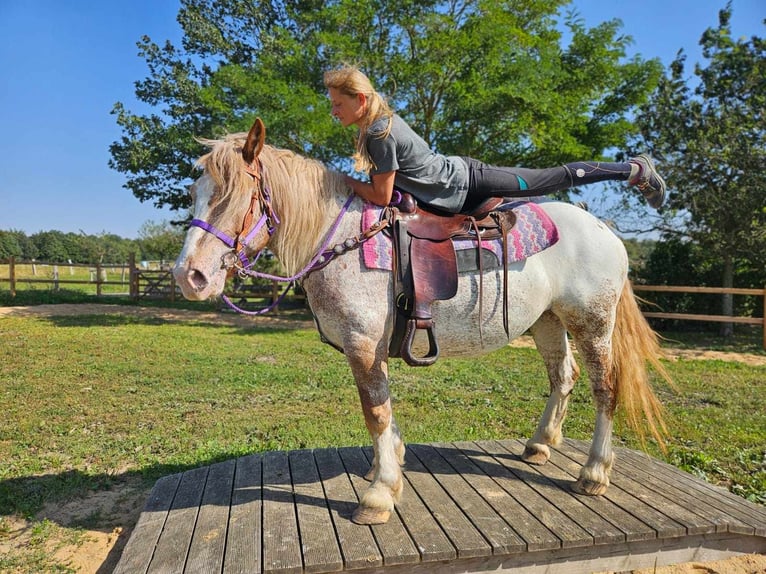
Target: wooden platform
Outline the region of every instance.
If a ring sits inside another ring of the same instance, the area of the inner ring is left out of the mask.
[[[257,454],[165,477],[157,482],[116,569],[115,573],[318,573],[343,571],[393,573],[494,571],[519,573],[620,571],[698,560],[714,560],[742,553],[766,553],[766,509],[703,482],[675,468],[634,451],[618,450],[612,485],[603,498],[574,495],[569,488],[586,457],[588,443],[568,440],[553,453],[550,463],[542,467],[529,466],[519,459],[524,443],[515,440],[407,446],[404,498],[388,524],[370,527],[354,525],[349,519],[359,494],[368,486],[363,478],[372,456],[368,448],[321,449]]]

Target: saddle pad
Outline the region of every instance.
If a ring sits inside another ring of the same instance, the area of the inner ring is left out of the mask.
[[[499,210],[513,210],[516,216],[516,223],[509,234],[507,245],[509,262],[521,261],[555,244],[559,240],[558,231],[554,223],[540,206],[532,202],[514,202],[501,205]],[[378,233],[362,245],[361,249],[365,266],[370,269],[392,270],[392,245],[390,237],[383,233]],[[361,227],[363,232],[380,219],[383,209],[366,201],[363,210]],[[492,241],[482,241],[482,247],[491,250],[502,262],[502,244],[499,239]],[[454,242],[456,251],[477,248],[474,240],[459,240]]]

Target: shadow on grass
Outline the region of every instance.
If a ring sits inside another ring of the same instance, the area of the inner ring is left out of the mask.
[[[149,326],[176,325],[222,327],[232,327],[242,334],[265,333],[276,330],[294,330],[313,329],[311,314],[304,310],[293,310],[265,316],[252,317],[226,312],[214,312],[202,313],[195,311],[160,308],[155,309],[122,307],[119,311],[107,311],[101,314],[88,313],[84,307],[82,313],[74,314],[54,314],[38,315],[32,310],[28,312],[15,314],[15,316],[35,317],[56,327],[121,327],[138,325]]]

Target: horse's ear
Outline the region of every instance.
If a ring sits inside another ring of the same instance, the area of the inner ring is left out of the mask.
[[[255,120],[249,132],[244,146],[242,150],[242,157],[247,165],[251,165],[254,160],[261,151],[265,140],[265,126],[262,120],[258,116]]]

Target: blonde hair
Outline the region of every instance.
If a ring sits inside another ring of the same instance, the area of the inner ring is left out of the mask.
[[[383,97],[374,88],[368,77],[355,66],[349,65],[344,65],[338,68],[324,72],[324,84],[326,88],[333,88],[345,95],[354,97],[362,93],[366,98],[366,106],[363,120],[359,125],[359,131],[356,142],[356,148],[353,158],[355,162],[355,170],[369,173],[375,166],[369,155],[365,144],[369,127],[372,123],[381,118],[388,118],[386,129],[377,137],[386,138],[391,132],[393,111]]]

